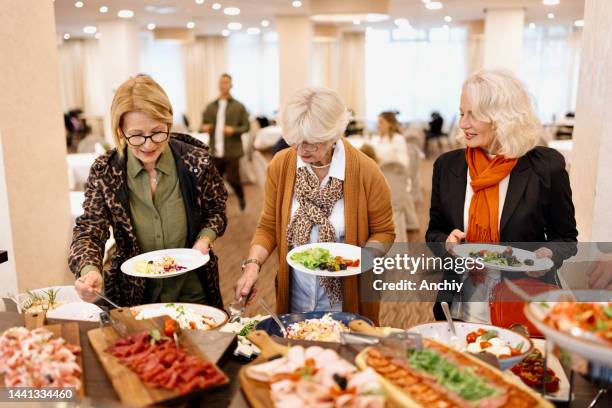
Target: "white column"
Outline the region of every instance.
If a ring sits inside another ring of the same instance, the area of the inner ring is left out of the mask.
[[[519,73],[522,50],[524,19],[524,9],[487,9],[485,18],[484,61],[484,68],[504,68]]]
[[[137,24],[131,21],[123,20],[118,20],[114,21],[103,21],[98,24],[98,31],[101,35],[99,46],[100,46],[101,59],[103,66],[105,105],[107,108],[105,114],[105,134],[108,141],[112,146],[113,140],[110,131],[110,115],[109,111],[114,94],[118,86],[130,77],[139,73],[140,61],[140,50]]]
[[[608,0],[586,0],[584,16],[585,24],[582,39],[582,50],[575,125],[573,137],[574,142],[572,155],[571,178],[580,241],[612,241],[612,120],[608,111],[612,105],[612,55],[609,51],[612,47],[612,36],[610,36],[610,21],[612,21],[612,2]]]
[[[296,90],[311,84],[311,72],[313,29],[312,24],[308,17],[302,16],[278,16],[276,19],[276,24],[278,35],[279,61],[279,73],[280,77],[279,84],[279,100],[281,109],[285,102]]]
[[[0,291],[15,291],[66,283],[74,281],[66,266],[71,233],[71,221],[66,156],[66,140],[62,117],[59,81],[59,62],[57,48],[53,4],[52,0],[2,0],[0,19],[0,138],[0,248],[9,249],[9,262],[0,266]]]

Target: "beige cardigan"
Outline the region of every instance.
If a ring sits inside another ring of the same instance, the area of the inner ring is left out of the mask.
[[[363,247],[370,240],[391,244],[395,238],[395,230],[392,216],[391,195],[389,187],[382,173],[375,162],[353,147],[346,139],[341,139],[345,147],[346,160],[344,190],[345,243]],[[286,233],[287,226],[290,222],[291,210],[297,163],[296,149],[290,148],[277,153],[268,167],[264,195],[264,206],[251,245],[257,244],[265,247],[270,254],[278,246],[279,269],[276,279],[276,304],[278,313],[288,313],[290,305],[290,272],[286,259],[289,248]],[[359,313],[378,323],[378,304],[359,302],[359,276],[344,277],[344,287],[343,310],[348,312]]]

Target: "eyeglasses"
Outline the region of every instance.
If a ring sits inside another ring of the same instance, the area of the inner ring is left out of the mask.
[[[162,131],[154,133],[150,135],[133,135],[129,136],[125,134],[125,133],[121,128],[121,131],[129,144],[133,146],[140,146],[146,143],[147,139],[151,139],[155,143],[162,143],[166,141],[169,137],[170,132]]]
[[[306,152],[310,153],[315,151],[319,148],[322,143],[312,143],[302,142],[304,143],[294,145],[296,149],[300,148],[301,147],[304,152]]]

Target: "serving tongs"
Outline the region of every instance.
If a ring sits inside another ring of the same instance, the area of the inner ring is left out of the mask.
[[[123,338],[127,337],[128,333],[128,329],[124,323],[118,320],[112,318],[109,312],[106,307],[103,307],[103,311],[100,314],[100,327],[102,328],[107,327],[111,327]]]

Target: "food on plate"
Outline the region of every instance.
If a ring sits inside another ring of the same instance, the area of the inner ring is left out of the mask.
[[[497,331],[493,330],[481,329],[471,332],[466,337],[467,346],[463,350],[472,353],[477,353],[484,352],[495,355],[497,358],[501,359],[513,357],[522,354],[523,343],[519,343],[516,347],[512,347],[499,338]]]
[[[551,406],[536,394],[488,365],[447,346],[425,338],[423,342],[424,349],[408,350],[405,355],[400,355],[395,351],[380,347],[369,347],[358,356],[358,366],[372,368],[394,386],[393,391],[402,391],[405,398],[411,400],[411,406],[456,408],[463,407],[499,408],[504,407],[528,407]]]
[[[60,289],[51,288],[47,290],[40,290],[35,292],[29,291],[26,292],[26,298],[21,305],[21,309],[30,313],[37,313],[54,309],[64,304],[64,302],[57,301],[57,295]]]
[[[308,319],[298,322],[290,324],[287,329],[288,338],[292,339],[301,340],[319,341],[340,342],[341,336],[341,332],[348,332],[349,328],[342,322],[332,318],[330,313],[326,313],[323,317],[319,318]]]
[[[269,316],[256,315],[252,317],[241,317],[236,321],[227,323],[218,330],[224,332],[237,334],[238,338],[238,344],[233,354],[237,356],[242,356],[246,358],[250,358],[254,356],[259,355],[260,351],[258,347],[251,343],[246,337],[254,329],[259,322],[269,317]]]
[[[177,321],[181,329],[208,330],[214,328],[219,324],[211,317],[195,312],[194,310],[187,306],[171,303],[165,305],[157,307],[147,307],[139,309],[135,317],[136,320],[148,319],[161,316],[167,316]]]
[[[349,267],[359,267],[360,263],[360,259],[352,260],[343,258],[339,256],[332,256],[330,251],[323,248],[313,248],[294,253],[291,257],[292,260],[303,265],[307,268],[313,270],[317,269],[334,272],[347,269]]]
[[[156,275],[161,275],[174,273],[188,268],[178,265],[175,260],[175,259],[169,256],[163,256],[162,260],[158,260],[140,261],[136,262],[135,267],[136,272],[141,274]]]
[[[264,363],[248,367],[247,376],[252,379],[269,383],[271,397],[275,407],[354,407],[381,408],[385,406],[385,397],[374,370],[369,369],[359,372],[354,365],[342,359],[334,350],[326,349],[316,346],[305,348],[301,346],[294,346],[289,349],[286,356],[273,359]]]
[[[36,388],[49,387],[56,387],[60,388],[67,387],[80,389],[82,384],[82,371],[77,361],[77,356],[81,351],[80,347],[68,343],[62,338],[53,338],[53,333],[45,328],[38,328],[31,331],[23,327],[14,327],[3,332],[0,338],[0,374],[4,374],[4,387],[32,387]]]
[[[501,252],[484,249],[479,250],[475,251],[469,253],[470,257],[477,258],[482,258],[485,263],[506,266],[515,267],[519,267],[525,265],[530,266],[534,265],[534,259],[526,259],[523,261],[519,260],[513,253],[513,248],[510,246],[506,246],[506,248]]]
[[[560,387],[560,379],[551,368],[547,368],[545,373],[544,366],[544,357],[539,349],[534,349],[525,359],[513,367],[511,371],[521,379],[528,386],[535,389],[540,389],[545,377],[545,389],[547,393],[555,393],[559,391]]]
[[[593,303],[571,302],[561,302],[555,304],[548,313],[545,319],[545,322],[559,330],[570,333],[572,329],[576,327],[582,330],[590,333],[605,341],[612,343],[612,302]]]
[[[130,335],[125,338],[119,339],[105,351],[117,358],[121,364],[131,369],[147,385],[154,388],[163,388],[185,394],[197,389],[205,388],[225,382],[225,376],[211,363],[193,355],[189,355],[185,349],[177,346],[171,336],[162,335],[158,330],[153,330]]]

